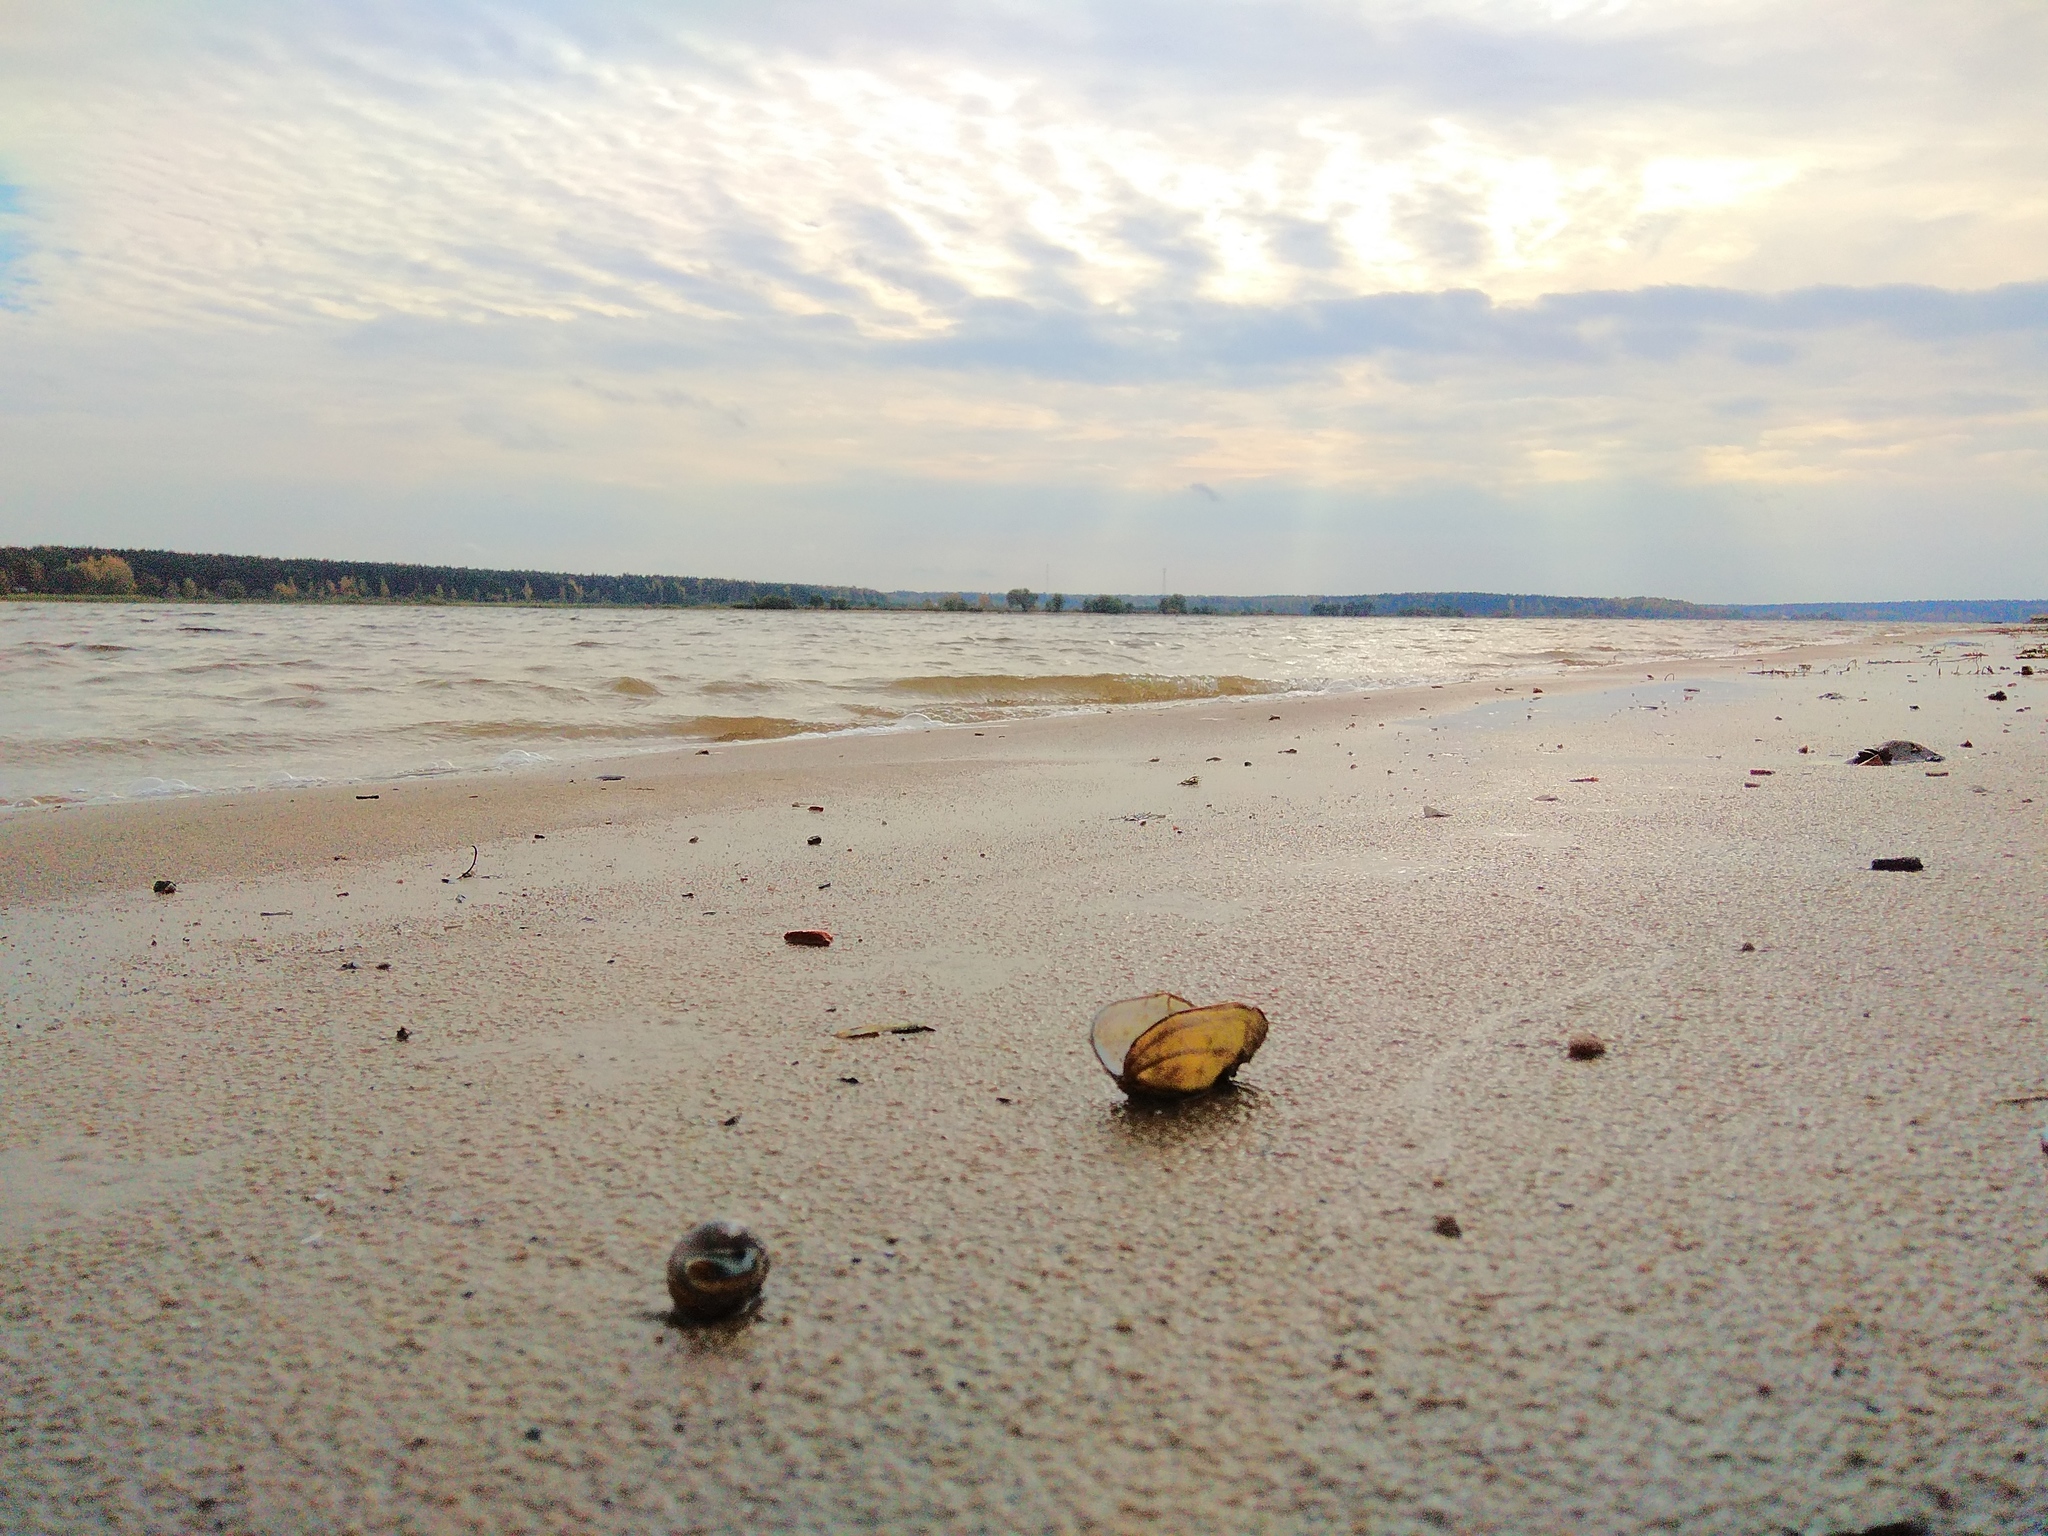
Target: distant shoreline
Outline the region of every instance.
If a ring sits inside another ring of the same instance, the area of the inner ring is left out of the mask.
[[[1027,612],[1204,616],[1384,617],[1462,619],[1491,617],[1972,623],[2048,622],[2048,598],[1710,605],[1654,596],[1592,597],[1465,591],[1240,595],[1214,594],[1042,593],[1020,586],[1003,591],[928,591],[684,576],[583,573],[48,545],[0,547],[0,599],[366,604],[798,611]]]
[[[1253,607],[1261,599],[1234,599],[1246,606],[1222,609],[1207,605],[1167,611],[1130,602],[1106,616],[1220,619],[1295,617],[1359,619],[1528,620],[1584,619],[1719,622],[1911,623],[1937,625],[2048,625],[2048,598],[2035,603],[1992,600],[1937,601],[1926,604],[1750,605],[1669,613],[1609,610],[1595,606],[1565,613],[1532,607],[1505,611],[1387,609],[1343,614],[1318,613],[1291,606]],[[27,592],[0,592],[0,603],[187,605],[195,607],[311,607],[529,609],[539,611],[651,611],[841,613],[884,615],[922,615],[943,612],[1023,617],[1019,610],[993,606],[945,607],[936,602],[803,605],[754,602],[667,603],[535,598],[498,599],[442,596],[224,596],[220,594]],[[1105,616],[1076,604],[1057,611],[1029,610],[1031,614],[1051,619]],[[1907,611],[1922,606],[1939,611]]]

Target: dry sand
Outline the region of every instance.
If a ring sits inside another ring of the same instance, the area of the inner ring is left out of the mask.
[[[793,741],[559,773],[19,815],[0,824],[6,1058],[0,1100],[0,1526],[9,1531],[1076,1531],[1841,1532],[1912,1520],[1935,1532],[2038,1530],[2048,1502],[2048,1163],[2038,1140],[2048,1094],[2048,686],[2016,676],[2017,637],[1984,635],[1983,676],[1868,647],[1786,678],[1702,665],[1673,680],[1603,677],[1300,702],[1233,701],[915,735]],[[1274,1030],[1237,1091],[1165,1110],[1126,1107],[1083,1043],[1099,1003],[1158,987],[1261,1004]],[[662,1260],[682,1228],[712,1213],[749,1219],[775,1254],[765,1305],[751,1322],[683,1332],[663,1322]],[[1897,735],[1928,742],[1949,770],[1847,768],[1852,748]],[[934,1032],[841,1042],[835,1029],[900,1019]],[[789,949],[782,930],[820,923],[839,934],[830,950]],[[1871,873],[1872,856],[1920,854],[1923,874]],[[1601,1060],[1567,1060],[1573,1030],[1607,1041]]]

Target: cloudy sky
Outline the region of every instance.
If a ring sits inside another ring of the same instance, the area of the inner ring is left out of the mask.
[[[1471,588],[1752,600],[2048,595],[2048,6],[2025,0],[1101,0],[750,0],[745,4],[425,0],[0,0],[0,538],[943,587],[1156,590],[1259,592]]]

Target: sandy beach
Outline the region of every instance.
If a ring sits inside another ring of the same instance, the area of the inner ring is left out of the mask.
[[[29,811],[0,820],[0,959],[7,1001],[0,1099],[0,1529],[25,1532],[886,1531],[2023,1532],[2048,1512],[2048,685],[2018,673],[2025,635],[1983,633],[1980,660],[1929,662],[1921,639],[1756,661],[1298,700],[1231,699],[930,731],[794,739],[530,773]],[[1234,1090],[1166,1109],[1128,1106],[1086,1048],[1086,1021],[1103,1002],[1160,988],[1263,1007],[1273,1032]],[[713,1214],[747,1220],[775,1257],[758,1314],[708,1329],[670,1326],[661,1265],[684,1227]],[[1851,769],[1852,751],[1897,736],[1927,743],[1944,762]],[[930,1032],[846,1041],[836,1031],[893,1021]],[[796,926],[830,928],[830,949],[785,946]],[[1604,1057],[1568,1060],[1573,1031],[1599,1035]]]

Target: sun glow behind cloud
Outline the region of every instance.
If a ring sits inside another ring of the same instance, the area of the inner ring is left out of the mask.
[[[1980,486],[2000,506],[2042,468],[2047,209],[2027,146],[2047,113],[2025,85],[2045,27],[2016,6],[1965,6],[1935,21],[1911,6],[1467,3],[1438,5],[930,8],[768,6],[740,21],[701,9],[504,7],[159,9],[145,28],[92,8],[40,29],[0,83],[0,178],[23,185],[19,213],[0,205],[0,303],[12,302],[0,437],[42,522],[117,496],[116,460],[203,489],[316,475],[325,492],[547,478],[669,503],[642,564],[701,564],[707,504],[769,506],[793,486],[831,495],[851,529],[872,513],[863,484],[1044,488],[1053,499],[1135,498],[1169,520],[1199,482],[1235,514],[1255,486],[1356,528],[1362,564],[1386,495],[1514,498],[1564,487]],[[791,544],[719,529],[717,549],[758,570]],[[881,550],[859,578],[896,581]]]

